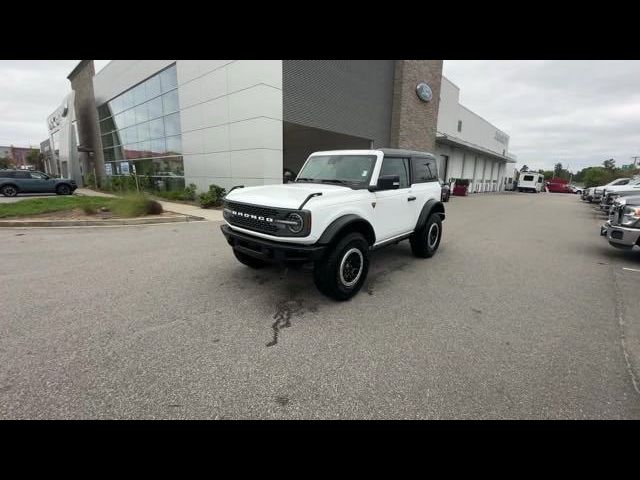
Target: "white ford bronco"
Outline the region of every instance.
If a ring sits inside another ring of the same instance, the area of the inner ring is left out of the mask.
[[[425,258],[433,256],[437,251],[442,235],[442,221],[445,215],[435,157],[428,153],[405,150],[381,149],[377,150],[350,150],[317,152],[310,155],[293,183],[252,187],[234,186],[225,197],[223,215],[226,223],[220,226],[237,259],[249,267],[260,268],[269,263],[301,264],[314,262],[314,283],[322,293],[338,300],[347,300],[359,291],[367,276],[370,251],[408,239],[415,256]]]

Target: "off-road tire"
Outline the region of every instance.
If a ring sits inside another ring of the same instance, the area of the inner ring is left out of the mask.
[[[11,185],[5,185],[0,189],[0,193],[6,197],[14,197],[18,194],[18,190],[15,186]]]
[[[412,252],[416,257],[423,258],[430,258],[435,254],[439,246],[442,236],[442,223],[440,214],[436,213],[432,213],[423,227],[415,231],[410,238],[410,243]],[[433,236],[435,232],[435,239]]]
[[[249,267],[254,269],[258,269],[262,268],[266,266],[266,262],[256,258],[250,256],[239,251],[234,248],[233,252],[237,260],[241,263]]]
[[[325,295],[339,301],[347,300],[355,295],[360,290],[366,279],[369,266],[369,244],[361,233],[350,233],[341,238],[324,256],[321,260],[316,262],[314,266],[314,282],[319,291]]]
[[[56,194],[59,195],[71,195],[72,192],[70,187],[67,185],[63,184],[56,187]]]

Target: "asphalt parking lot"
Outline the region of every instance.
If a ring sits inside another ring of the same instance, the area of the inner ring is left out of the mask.
[[[119,227],[0,230],[1,253],[0,291],[0,418],[42,418],[365,419],[587,418],[600,419],[640,419],[640,298],[640,252],[615,251],[599,234],[600,216],[574,195],[513,193],[451,198],[439,253],[431,259],[412,258],[408,242],[374,253],[369,277],[362,292],[349,302],[335,303],[315,291],[310,271],[252,270],[236,262],[215,222]]]

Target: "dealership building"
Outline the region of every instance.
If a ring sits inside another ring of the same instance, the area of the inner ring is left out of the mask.
[[[310,153],[321,150],[350,149],[401,148],[431,152],[437,156],[442,180],[469,179],[471,192],[502,191],[515,158],[509,153],[509,135],[459,103],[459,88],[442,75],[442,60],[113,60],[96,74],[92,60],[82,60],[70,74],[71,90],[48,119],[50,147],[60,174],[71,176],[82,186],[91,173],[101,179],[134,175],[146,177],[160,188],[180,188],[192,183],[204,191],[213,183],[228,189],[235,185],[257,185],[282,183],[284,168],[297,173]]]

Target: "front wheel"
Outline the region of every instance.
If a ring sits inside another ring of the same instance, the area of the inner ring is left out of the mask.
[[[414,255],[421,258],[428,258],[433,256],[437,252],[442,235],[442,222],[439,213],[432,213],[424,226],[414,232],[410,238],[411,249]]]
[[[59,185],[56,190],[57,195],[69,195],[71,194],[71,190],[69,186],[67,185],[61,184],[63,185]]]
[[[345,236],[319,261],[314,265],[314,281],[317,287],[323,294],[340,301],[347,300],[355,295],[361,288],[367,276],[369,265],[369,244],[361,233],[352,233]]]
[[[6,197],[14,197],[18,194],[17,188],[12,185],[5,185],[0,189],[0,193],[1,193]]]

